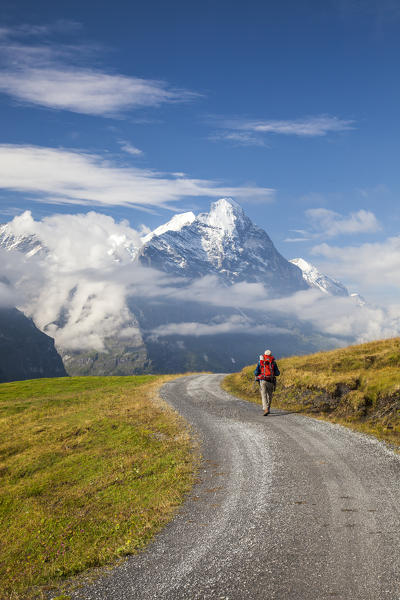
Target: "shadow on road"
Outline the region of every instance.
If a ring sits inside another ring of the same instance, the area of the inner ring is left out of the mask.
[[[291,411],[272,412],[268,415],[268,419],[272,417],[279,417],[286,416],[292,414],[302,414],[302,411],[298,410],[299,411],[293,410]]]

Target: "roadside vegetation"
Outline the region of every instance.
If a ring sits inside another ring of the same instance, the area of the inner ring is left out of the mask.
[[[306,414],[346,425],[400,446],[400,337],[304,356],[296,356],[278,360],[278,364],[281,371],[273,401],[273,406]],[[229,375],[224,379],[223,386],[227,391],[247,400],[260,403],[258,384],[254,385],[254,365],[244,368],[241,372]]]
[[[129,377],[82,377],[35,380],[0,384],[0,526],[2,532],[0,546],[0,600],[45,598],[52,589],[58,589],[66,579],[87,569],[113,563],[120,557],[133,553],[144,546],[171,517],[193,482],[195,456],[185,424],[159,397],[157,392],[162,383],[177,376],[147,376]]]

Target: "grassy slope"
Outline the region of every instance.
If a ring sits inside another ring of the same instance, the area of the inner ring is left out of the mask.
[[[400,337],[306,356],[286,358],[278,361],[281,372],[272,405],[282,408],[298,411],[350,426],[355,429],[372,434],[387,441],[400,445]],[[223,384],[226,390],[250,401],[260,402],[258,389],[253,386],[255,365],[244,368],[241,372],[227,376]]]
[[[47,379],[1,384],[0,390],[0,523],[2,534],[0,549],[0,596],[2,600],[43,597],[49,586],[90,567],[106,564],[143,546],[170,517],[193,481],[194,456],[187,431],[179,417],[158,398],[157,390],[163,382],[174,377],[137,376],[133,377],[80,377],[65,379]]]

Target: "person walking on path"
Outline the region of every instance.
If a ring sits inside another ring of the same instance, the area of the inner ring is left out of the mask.
[[[280,375],[279,369],[274,357],[272,355],[271,350],[267,349],[264,353],[264,355],[260,355],[257,366],[254,372],[255,378],[259,383],[262,402],[262,406],[264,411],[264,416],[269,416],[272,397],[276,384],[276,376]]]

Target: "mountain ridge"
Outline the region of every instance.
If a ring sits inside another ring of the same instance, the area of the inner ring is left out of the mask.
[[[271,296],[285,295],[306,289],[300,270],[284,258],[277,250],[266,232],[254,224],[245,214],[242,208],[231,199],[224,198],[212,203],[210,213],[201,213],[189,222],[183,222],[180,228],[163,230],[160,234],[153,235],[139,251],[139,260],[144,265],[177,275],[193,278],[214,274],[231,284],[237,282],[262,283],[268,290]],[[187,215],[194,213],[183,213]]]
[[[336,296],[348,297],[350,295],[348,290],[341,282],[322,273],[312,264],[302,258],[290,259],[290,262],[298,267],[302,272],[303,279],[307,282],[309,286],[318,289],[324,293]]]

